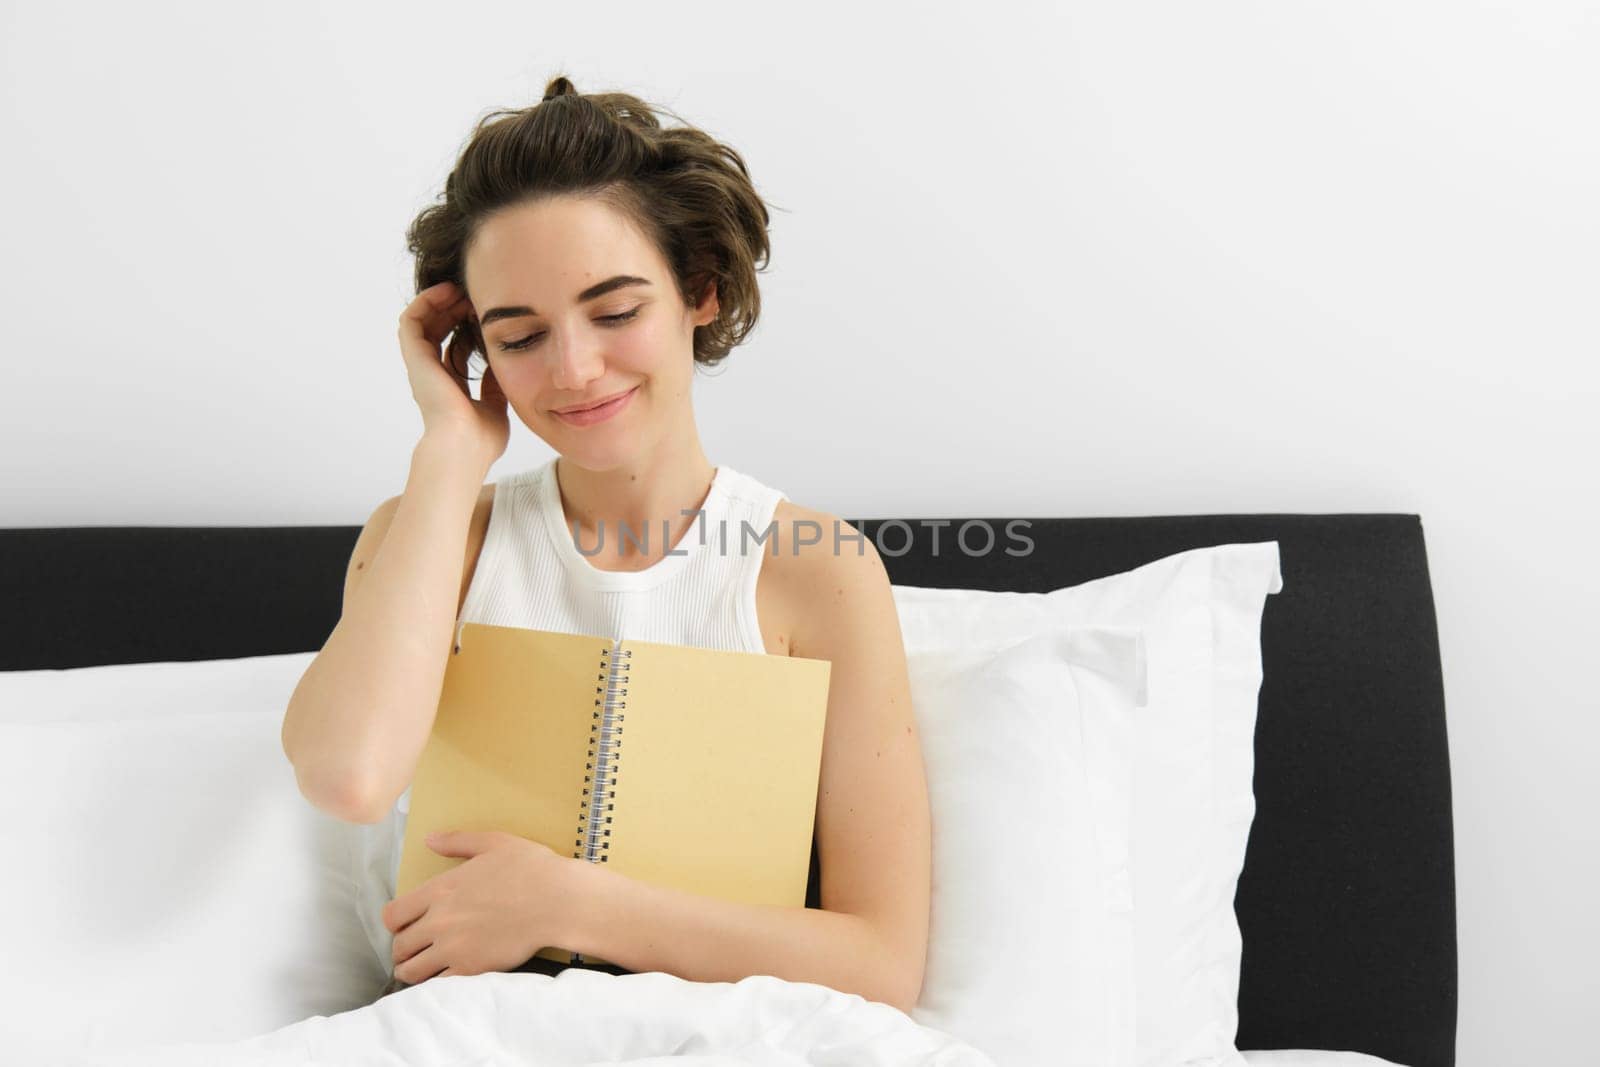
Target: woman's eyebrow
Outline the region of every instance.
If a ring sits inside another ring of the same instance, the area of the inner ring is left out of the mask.
[[[640,285],[647,286],[651,284],[647,279],[626,275],[616,275],[589,287],[578,295],[577,302],[582,303],[590,301],[621,287]],[[494,307],[479,317],[479,327],[481,328],[501,319],[539,315],[532,307],[524,305]]]

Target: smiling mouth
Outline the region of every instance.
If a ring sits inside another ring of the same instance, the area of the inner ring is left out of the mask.
[[[625,390],[588,406],[562,409],[556,409],[555,413],[568,415],[581,413],[594,410],[621,399],[634,390]]]
[[[631,405],[632,399],[641,386],[636,386],[619,395],[589,408],[567,411],[553,411],[554,416],[568,426],[586,428],[608,423]]]

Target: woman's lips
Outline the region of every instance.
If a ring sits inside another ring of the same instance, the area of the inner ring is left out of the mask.
[[[636,386],[617,399],[595,407],[576,412],[567,413],[553,412],[557,418],[570,425],[579,426],[588,426],[604,422],[618,413],[627,406],[638,387]]]

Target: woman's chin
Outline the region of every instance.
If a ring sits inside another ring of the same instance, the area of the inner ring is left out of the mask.
[[[562,457],[574,465],[590,471],[605,471],[632,464],[642,452],[641,442],[630,436],[618,435],[607,440],[600,440],[580,432],[576,434],[562,434],[548,441]]]

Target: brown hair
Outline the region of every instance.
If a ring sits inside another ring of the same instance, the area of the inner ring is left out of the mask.
[[[542,102],[524,109],[494,111],[481,119],[446,180],[442,201],[423,209],[407,229],[407,247],[414,257],[416,293],[448,279],[464,290],[464,252],[487,217],[508,206],[565,194],[595,198],[620,212],[652,240],[671,269],[678,293],[688,307],[698,306],[710,281],[716,281],[719,311],[715,320],[694,330],[694,361],[713,368],[753,329],[761,306],[756,274],[769,258],[768,213],[738,152],[693,126],[663,127],[655,112],[679,117],[623,92],[579,94],[567,77],[558,75],[548,82]],[[445,364],[462,379],[470,356],[486,352],[476,322],[461,322],[449,342]]]

